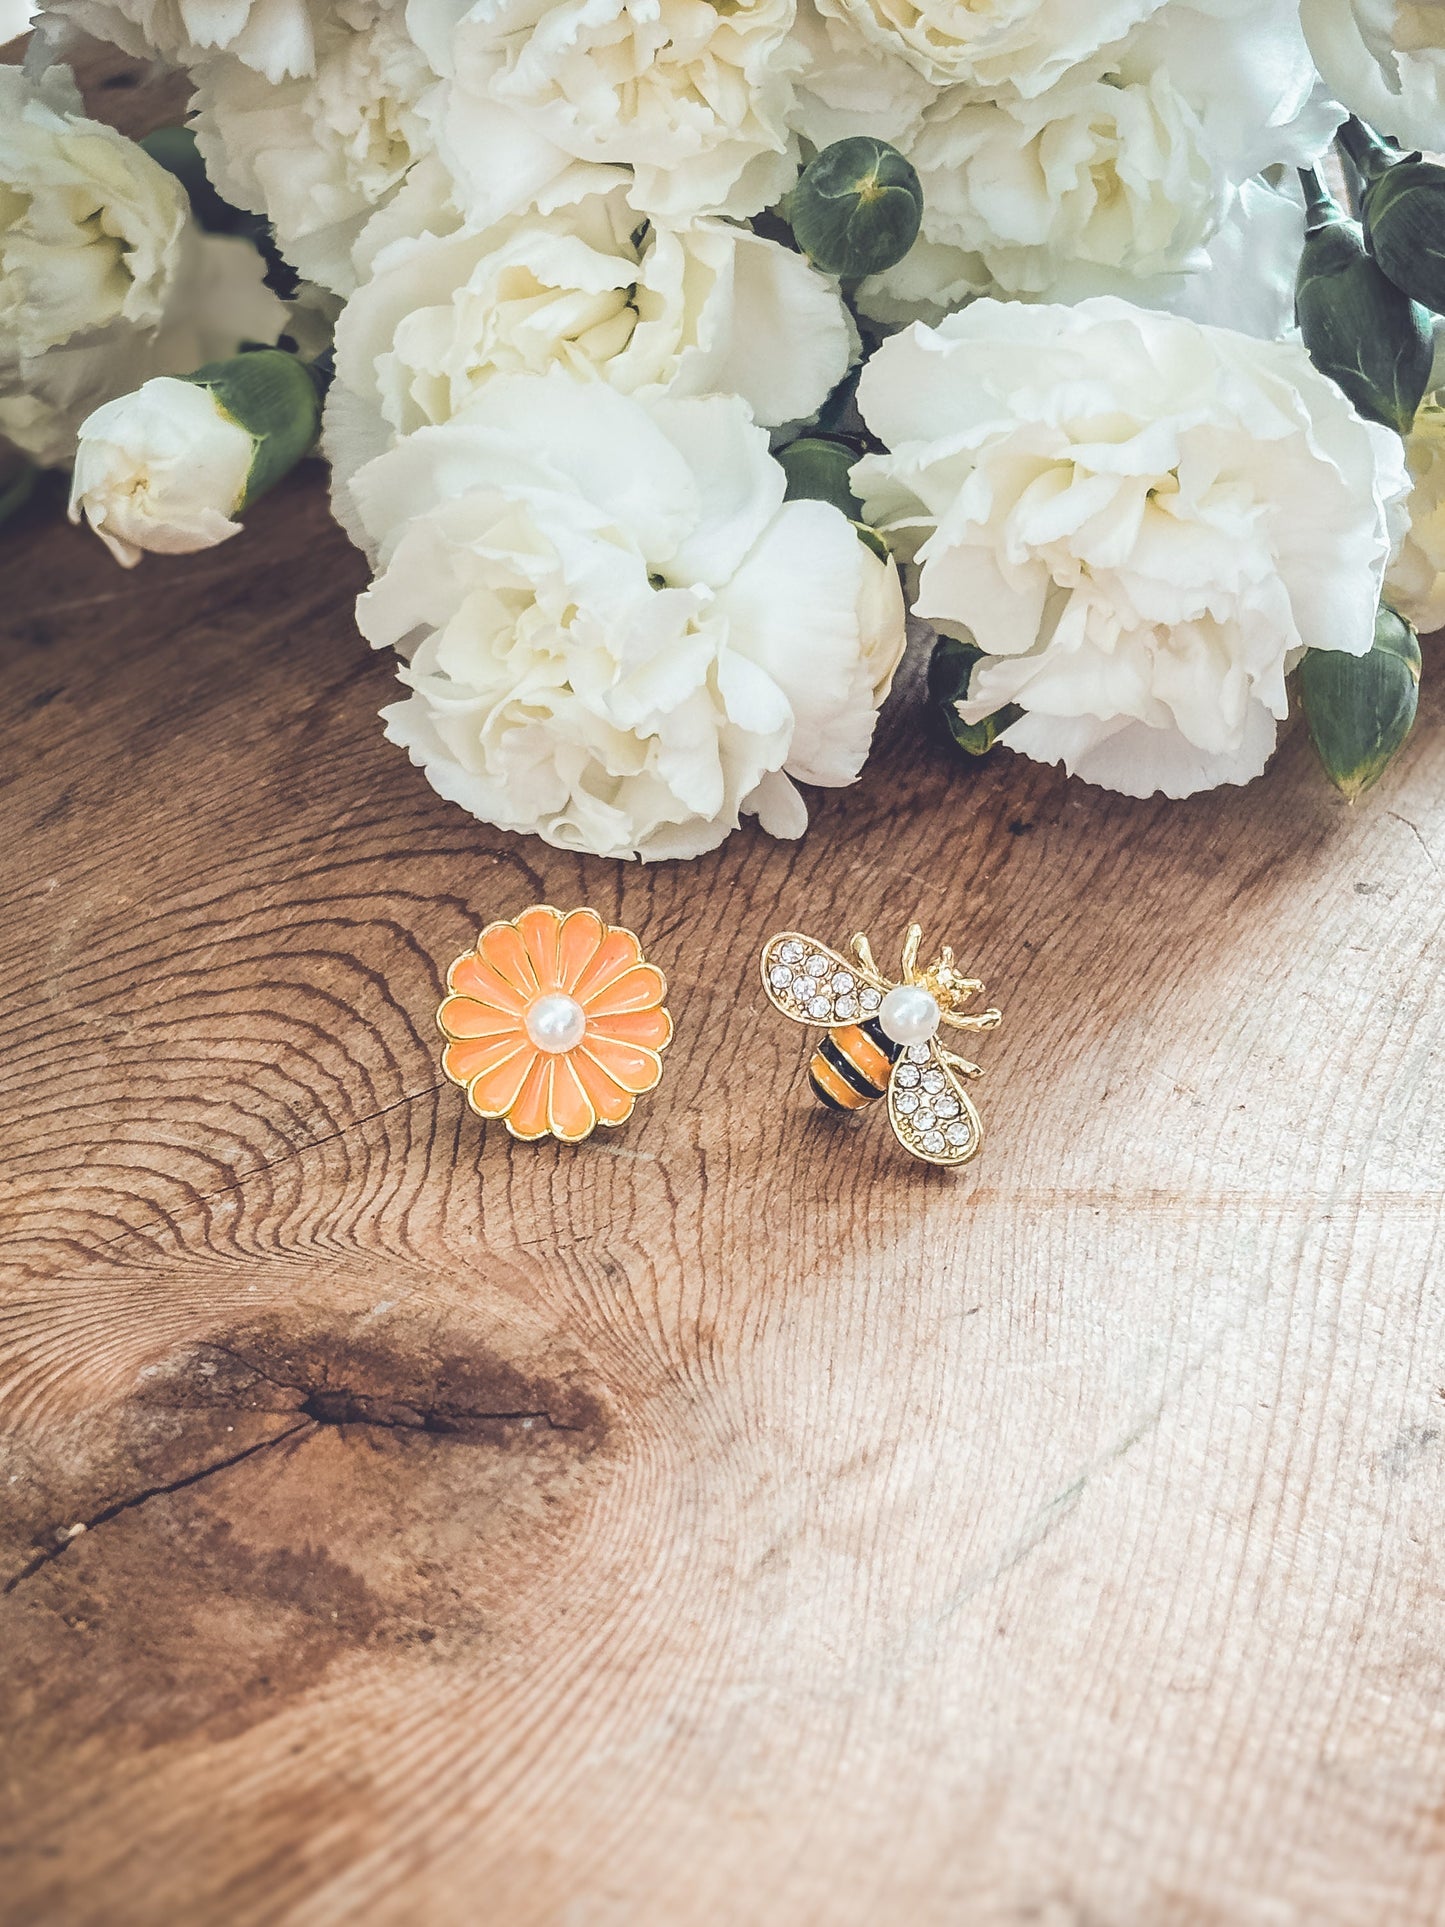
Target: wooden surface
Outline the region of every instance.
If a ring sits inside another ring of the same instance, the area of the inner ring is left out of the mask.
[[[588,1927],[1426,1923],[1445,1907],[1445,1378],[1441,1261],[1445,696],[1429,670],[1422,725],[1398,774],[1353,812],[1328,794],[1297,737],[1260,785],[1175,806],[1115,800],[1001,754],[971,777],[914,738],[916,687],[894,700],[864,783],[819,805],[800,847],[747,832],[700,864],[647,870],[573,859],[487,831],[436,800],[374,721],[391,677],[355,637],[348,602],[363,580],[308,471],[217,554],[118,573],[98,545],[38,510],[4,541],[4,839],[0,969],[4,1317],[0,1340],[4,1921],[33,1923],[542,1923]],[[629,922],[671,975],[678,1037],[662,1087],[624,1132],[571,1151],[484,1134],[440,1075],[432,1020],[445,966],[482,922],[543,898]],[[804,1043],[758,1007],[756,947],[780,923],[887,943],[913,911],[985,974],[1007,1024],[983,1045],[989,1148],[961,1179],[909,1165],[876,1114],[853,1130],[814,1114],[801,1088]]]

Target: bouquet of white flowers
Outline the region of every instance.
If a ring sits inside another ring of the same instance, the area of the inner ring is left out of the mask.
[[[927,703],[964,760],[1004,746],[1125,794],[1179,796],[1259,776],[1297,699],[1331,778],[1352,797],[1378,779],[1413,725],[1421,660],[1415,632],[1445,623],[1445,358],[1435,354],[1445,275],[1445,77],[1445,4],[1364,0],[772,0],[54,0],[23,72],[0,69],[0,432],[38,463],[73,465],[72,507],[123,560],[214,544],[321,436],[338,519],[373,564],[357,620],[371,644],[395,651],[404,694],[385,726],[441,794],[489,822],[600,855],[681,858],[717,846],[746,814],[780,837],[807,827],[799,784],[843,786],[859,776],[913,616],[932,646]],[[194,88],[189,124],[138,147],[84,117],[62,60],[77,28],[187,69]]]

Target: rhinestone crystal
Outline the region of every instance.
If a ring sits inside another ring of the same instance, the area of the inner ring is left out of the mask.
[[[832,1013],[832,1005],[830,999],[825,996],[813,996],[808,1003],[809,1016],[819,1020],[824,1020],[830,1017]]]
[[[915,1092],[904,1090],[897,1093],[894,1100],[894,1107],[900,1115],[909,1116],[918,1109],[918,1098]]]
[[[946,1141],[943,1132],[936,1130],[931,1130],[923,1137],[923,1147],[931,1154],[941,1154],[946,1148]]]
[[[917,1068],[910,1064],[905,1063],[897,1071],[895,1075],[897,1084],[903,1088],[915,1087],[919,1084],[920,1073]]]
[[[931,1093],[940,1093],[946,1088],[946,1078],[941,1071],[933,1069],[924,1072],[922,1079],[923,1088]]]
[[[776,988],[786,988],[792,981],[792,971],[785,965],[779,964],[772,967],[769,973],[769,980]]]
[[[878,1010],[881,1004],[881,993],[870,987],[863,990],[861,997],[861,1003],[864,1010],[870,1012],[874,1012]]]
[[[852,991],[855,986],[855,981],[851,974],[845,971],[839,971],[832,976],[831,987],[836,993],[843,995]]]
[[[937,1098],[934,1109],[939,1117],[949,1119],[957,1117],[960,1109],[958,1101],[954,1097],[945,1094]]]
[[[851,1019],[857,1015],[858,1006],[856,1000],[851,996],[844,995],[838,998],[835,1008],[836,1015],[840,1018]]]
[[[800,961],[804,955],[803,946],[795,940],[789,940],[781,944],[778,951],[779,960],[785,963],[794,964]]]
[[[916,1044],[908,1047],[907,1056],[909,1061],[919,1064],[924,1064],[929,1061],[931,1054],[929,1044]]]
[[[956,1148],[968,1143],[970,1136],[969,1128],[966,1123],[959,1122],[948,1126],[946,1133],[947,1141]]]
[[[828,975],[829,963],[828,958],[816,953],[808,957],[804,967],[809,974],[817,979]]]

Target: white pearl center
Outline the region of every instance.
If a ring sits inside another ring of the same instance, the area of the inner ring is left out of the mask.
[[[884,997],[878,1013],[878,1020],[883,1031],[890,1040],[902,1046],[927,1043],[939,1028],[940,1014],[938,1002],[928,991],[913,985],[899,985]]]
[[[541,995],[526,1010],[524,1022],[528,1037],[538,1049],[546,1053],[559,1054],[574,1050],[583,1040],[586,1029],[586,1016],[582,1006],[572,997],[560,992]]]

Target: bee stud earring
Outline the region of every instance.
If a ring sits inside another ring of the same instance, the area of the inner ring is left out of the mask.
[[[441,1064],[448,1078],[465,1089],[471,1109],[484,1119],[501,1119],[514,1137],[532,1142],[549,1134],[564,1142],[580,1142],[598,1125],[619,1126],[630,1117],[637,1097],[653,1089],[662,1077],[662,1054],[673,1037],[662,972],[645,960],[635,934],[607,924],[590,908],[564,914],[548,906],[535,906],[511,921],[490,924],[447,972],[448,994],[436,1013],[445,1040]]]
[[[767,940],[761,955],[763,987],[774,1009],[795,1022],[828,1030],[809,1066],[809,1084],[821,1103],[834,1111],[859,1111],[887,1094],[890,1125],[903,1147],[924,1162],[954,1168],[970,1161],[982,1149],[982,1123],[963,1081],[983,1075],[980,1067],[945,1050],[937,1039],[941,1026],[974,1033],[992,1031],[1002,1019],[996,1008],[965,1015],[959,1007],[985,992],[983,982],[963,976],[955,967],[952,949],[945,948],[933,964],[920,969],[921,925],[910,924],[903,950],[900,982],[892,983],[878,971],[866,934],[852,938],[853,962],[803,934],[785,931]]]

